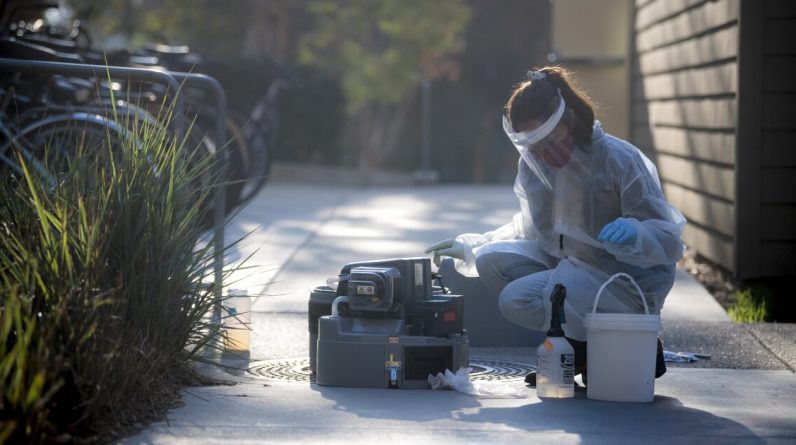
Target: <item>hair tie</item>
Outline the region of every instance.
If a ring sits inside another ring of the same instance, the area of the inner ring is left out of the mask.
[[[529,70],[527,73],[527,77],[533,80],[541,80],[547,77],[547,73],[546,73],[539,71]]]

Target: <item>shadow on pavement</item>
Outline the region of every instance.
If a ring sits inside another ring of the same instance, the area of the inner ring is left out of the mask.
[[[312,385],[313,390],[317,391],[325,398],[335,402],[334,409],[364,418],[424,422],[446,419],[479,424],[472,429],[488,431],[495,430],[495,425],[504,425],[511,428],[536,433],[562,432],[584,436],[604,442],[659,442],[666,441],[712,443],[763,443],[767,442],[740,423],[698,409],[687,407],[677,398],[657,395],[653,403],[629,403],[605,402],[587,399],[585,389],[577,392],[573,399],[537,399],[531,389],[528,399],[481,399],[452,391],[399,390],[393,391],[326,387]],[[364,396],[362,391],[374,391]]]

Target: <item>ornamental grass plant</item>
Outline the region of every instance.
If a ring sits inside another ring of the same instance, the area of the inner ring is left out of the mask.
[[[164,415],[166,409],[178,402],[178,387],[202,382],[189,363],[219,336],[219,328],[207,318],[216,304],[212,282],[213,241],[207,231],[205,212],[218,180],[212,160],[190,156],[196,148],[187,146],[185,140],[167,129],[171,115],[165,110],[156,122],[113,110],[116,131],[109,127],[89,138],[76,123],[66,151],[59,140],[46,140],[45,152],[61,154],[43,157],[35,169],[26,157],[17,155],[23,172],[3,178],[0,194],[0,443],[107,442]]]
[[[735,292],[735,305],[729,308],[727,312],[731,319],[738,323],[760,323],[772,321],[771,309],[771,298],[769,293],[763,289],[753,287]]]

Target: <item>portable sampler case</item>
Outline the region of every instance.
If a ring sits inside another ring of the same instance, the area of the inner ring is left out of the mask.
[[[383,388],[428,388],[428,375],[449,370],[454,372],[469,365],[468,339],[463,328],[463,298],[459,295],[448,294],[444,288],[432,286],[430,258],[405,258],[349,263],[341,270],[336,290],[326,285],[317,287],[311,292],[309,303],[310,365],[319,385],[334,386]]]

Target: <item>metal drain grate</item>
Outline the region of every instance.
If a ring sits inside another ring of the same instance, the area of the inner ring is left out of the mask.
[[[250,374],[260,377],[297,382],[311,382],[311,375],[309,365],[309,359],[287,359],[285,360],[262,362],[248,369]]]
[[[314,376],[310,376],[309,359],[298,358],[260,362],[248,369],[249,373],[255,376],[279,380],[302,383],[309,382],[314,382]],[[523,363],[498,360],[471,359],[469,365],[472,369],[470,376],[471,380],[478,381],[508,380],[521,379],[536,366]]]

